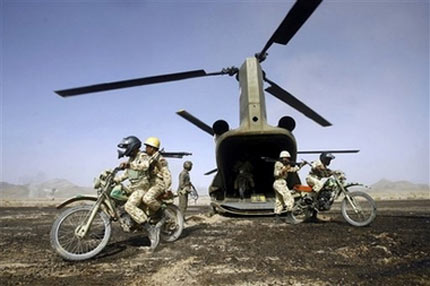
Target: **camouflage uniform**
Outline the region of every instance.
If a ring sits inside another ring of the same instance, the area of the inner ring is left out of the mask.
[[[189,192],[190,194],[192,190],[192,186],[190,178],[189,171],[185,169],[183,169],[179,176],[179,181],[178,192],[177,192],[179,196],[179,208],[181,211],[184,215],[188,205],[188,198]]]
[[[149,187],[149,179],[148,175],[149,161],[149,157],[146,153],[139,151],[134,158],[129,158],[129,168],[121,175],[114,180],[118,182],[123,181],[127,179],[130,181],[130,185],[128,188],[131,192],[131,194],[125,205],[125,210],[136,222],[140,224],[144,223],[147,219],[147,215],[143,210],[139,208],[142,198]]]
[[[234,189],[239,191],[240,198],[244,200],[245,192],[255,188],[255,184],[252,173],[252,169],[253,169],[251,164],[248,160],[244,163],[243,163],[239,161],[236,165],[234,169],[238,173],[236,178],[234,182]]]
[[[171,174],[168,168],[168,164],[166,159],[159,154],[158,157],[151,165],[149,169],[149,181],[150,187],[148,191],[144,194],[143,199],[145,206],[149,208],[150,215],[154,214],[161,206],[161,202],[157,198],[170,188],[172,183]]]
[[[274,213],[279,215],[282,211],[284,205],[288,211],[293,207],[294,201],[293,197],[292,197],[287,185],[286,179],[288,172],[297,172],[301,168],[297,166],[293,167],[289,165],[286,165],[280,161],[276,161],[274,168],[274,174],[275,180],[273,184],[273,187],[275,191],[276,197]]]
[[[318,160],[311,163],[311,170],[309,174],[306,178],[306,181],[308,185],[312,187],[314,191],[319,192],[323,187],[328,178],[332,173],[332,171],[328,168],[319,160]]]

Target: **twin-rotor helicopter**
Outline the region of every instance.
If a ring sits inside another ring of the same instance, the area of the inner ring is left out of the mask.
[[[208,73],[202,69],[99,84],[55,91],[59,96],[66,97],[84,94],[138,86],[202,77],[221,75],[233,76],[239,81],[240,91],[240,126],[232,130],[225,120],[217,120],[211,127],[184,110],[180,110],[176,113],[215,138],[216,146],[216,160],[217,168],[211,172],[216,173],[209,189],[212,207],[217,211],[238,214],[252,215],[271,214],[274,208],[275,194],[272,185],[274,180],[273,175],[273,163],[261,158],[277,158],[282,150],[288,150],[294,162],[300,153],[319,153],[323,151],[297,151],[297,143],[293,133],[295,126],[295,121],[290,115],[280,118],[277,126],[272,126],[267,123],[267,117],[264,90],[294,108],[310,119],[324,127],[331,126],[331,123],[284,89],[269,79],[267,75],[262,69],[261,64],[268,56],[267,52],[273,43],[287,45],[296,33],[316,9],[323,0],[298,0],[289,11],[279,26],[260,52],[246,59],[240,68],[234,67],[225,68],[220,71]],[[235,183],[238,173],[237,165],[247,161],[253,181],[253,195],[248,194],[244,198],[240,198]],[[297,174],[292,173],[287,179],[289,187],[301,182]],[[334,153],[353,153],[359,150],[329,150]],[[265,82],[269,87],[264,88]]]

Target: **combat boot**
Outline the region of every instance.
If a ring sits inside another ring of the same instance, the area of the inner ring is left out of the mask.
[[[279,224],[283,223],[283,222],[279,214],[275,214],[275,224]]]
[[[291,211],[288,211],[286,214],[285,222],[288,224],[295,224],[295,222],[291,215]]]
[[[312,222],[316,223],[320,222],[320,221],[317,216],[318,212],[316,210],[312,210],[312,213],[308,220],[308,222]]]
[[[149,224],[151,223],[146,222],[144,225],[145,230],[147,231],[149,240],[150,240],[150,248],[153,252],[157,246],[158,246],[160,238],[160,226]]]
[[[161,208],[159,208],[158,211],[156,211],[152,216],[151,214],[150,223],[155,224],[159,222],[163,217],[163,209]]]

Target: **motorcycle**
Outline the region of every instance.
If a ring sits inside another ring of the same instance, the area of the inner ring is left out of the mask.
[[[118,167],[112,170],[107,170],[101,173],[94,181],[94,187],[97,192],[97,196],[78,196],[71,198],[60,204],[57,208],[60,209],[72,203],[79,201],[91,202],[91,205],[81,205],[69,208],[60,214],[54,222],[50,234],[50,240],[52,248],[62,257],[67,260],[73,261],[77,261],[89,259],[100,253],[107,245],[111,236],[112,228],[111,222],[118,222],[121,228],[124,232],[143,231],[143,227],[134,222],[132,218],[124,211],[124,206],[128,198],[127,186],[114,181],[115,176],[121,169]],[[180,236],[184,227],[184,219],[178,207],[173,204],[174,194],[170,191],[168,191],[158,198],[161,203],[161,214],[158,218],[150,217],[149,220],[154,224],[158,222],[161,224],[160,235],[161,240],[167,242],[172,242],[177,240]],[[145,206],[141,209],[147,213]]]
[[[314,191],[310,186],[297,185],[293,187],[292,194],[294,201],[293,209],[288,214],[288,219],[291,223],[296,224],[306,221],[318,212],[330,210],[334,201],[343,194],[344,198],[341,203],[341,213],[345,220],[351,225],[359,227],[366,226],[373,222],[376,216],[376,206],[375,202],[370,195],[362,191],[368,187],[358,183],[346,183],[346,178],[343,172],[335,171],[326,181],[322,189],[318,192]],[[361,190],[356,190],[358,188]]]

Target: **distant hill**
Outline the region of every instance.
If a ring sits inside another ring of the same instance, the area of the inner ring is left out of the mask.
[[[29,191],[27,187],[23,185],[17,185],[11,184],[4,182],[0,182],[0,199],[13,199],[24,198],[28,198]]]
[[[41,199],[64,198],[70,197],[79,194],[93,194],[96,192],[91,188],[78,186],[64,179],[53,179],[42,183],[36,184],[16,185],[5,182],[0,182],[0,199]]]
[[[412,199],[430,199],[430,190],[429,185],[423,184],[416,184],[406,181],[391,181],[383,179],[370,186],[371,188],[369,192],[375,200],[381,200]]]
[[[91,188],[78,186],[64,179],[53,179],[37,184],[16,185],[5,182],[0,182],[0,199],[13,200],[26,199],[61,199],[80,194],[95,194],[95,190]],[[423,184],[416,184],[406,181],[397,181],[395,182],[383,179],[370,186],[371,188],[369,191],[377,198],[426,198],[430,199],[430,190],[429,185]],[[198,189],[201,196],[205,196],[207,192],[205,187],[199,187]]]
[[[395,182],[384,179],[383,179],[372,185],[371,186],[372,190],[378,192],[378,191],[389,192],[397,192],[412,191],[416,191],[421,192],[430,191],[429,186],[430,185],[422,184],[415,184],[408,181],[397,181]]]

